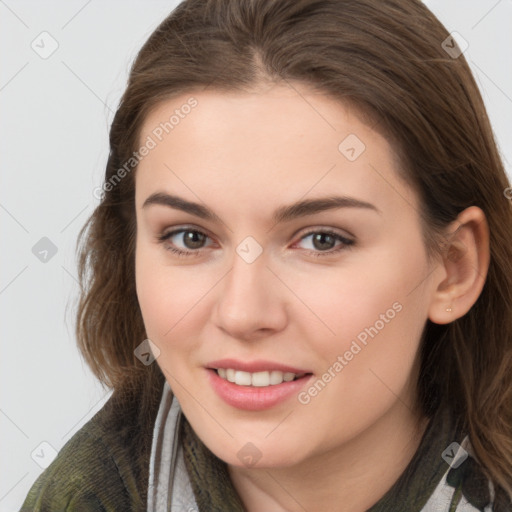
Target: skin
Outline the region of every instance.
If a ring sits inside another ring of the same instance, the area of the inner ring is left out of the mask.
[[[345,511],[363,511],[377,502],[400,476],[418,446],[428,422],[415,408],[418,345],[427,318],[438,323],[448,323],[465,314],[475,302],[483,287],[488,264],[488,230],[483,211],[471,206],[447,229],[459,258],[440,258],[429,264],[421,235],[418,196],[398,177],[392,149],[384,137],[364,124],[350,107],[303,86],[271,85],[237,93],[203,90],[164,101],[147,116],[141,134],[141,142],[192,95],[199,103],[140,163],[136,175],[136,206],[137,222],[136,273],[137,291],[147,334],[161,352],[157,360],[193,429],[208,448],[228,464],[230,476],[248,511],[334,510],[343,502]],[[210,361],[227,357],[248,361],[267,359],[312,371],[315,380],[323,375],[366,327],[371,326],[397,302],[403,307],[307,405],[299,402],[296,396],[265,411],[243,411],[226,404],[210,387],[204,366]],[[331,195],[347,195],[373,204],[379,211],[352,207],[333,209],[275,224],[270,217],[276,208],[304,199],[321,198]],[[170,193],[207,206],[219,217],[208,221],[165,205],[142,205],[155,192]],[[196,229],[208,235],[201,248],[188,244],[181,233],[163,243],[156,238],[163,233],[182,227]],[[315,246],[309,232],[330,229],[356,242],[335,253],[342,243],[331,239],[331,246]],[[349,161],[337,147],[350,134],[355,134],[367,147],[355,161]],[[264,252],[250,265],[235,250],[247,236],[253,236]],[[261,458],[250,468],[237,455],[249,441],[257,447]],[[168,250],[169,245],[198,254],[180,258]],[[332,254],[314,257],[323,250]]]

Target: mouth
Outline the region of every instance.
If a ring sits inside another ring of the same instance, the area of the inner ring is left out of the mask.
[[[278,362],[262,360],[250,361],[251,362],[232,359],[223,359],[208,363],[207,369],[215,371],[220,378],[234,384],[241,386],[264,387],[279,385],[285,382],[291,382],[313,374],[310,371],[287,365]]]
[[[313,376],[313,372],[269,361],[259,361],[247,362],[231,359],[210,362],[205,368],[211,385],[213,389],[221,399],[229,405],[239,409],[250,411],[259,411],[271,408],[287,401],[297,395],[308,383]]]
[[[244,371],[231,368],[210,368],[215,371],[219,377],[227,381],[240,386],[265,387],[273,386],[282,384],[284,382],[289,382],[297,380],[312,374],[308,373],[301,373],[285,372],[278,370],[251,372]]]

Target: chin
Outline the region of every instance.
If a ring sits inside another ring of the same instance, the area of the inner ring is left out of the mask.
[[[291,467],[303,461],[305,455],[299,452],[298,447],[294,446],[289,446],[283,447],[282,444],[258,442],[256,439],[254,442],[248,441],[244,443],[237,441],[227,446],[211,446],[207,445],[211,452],[227,464],[234,467],[241,468],[269,469]]]

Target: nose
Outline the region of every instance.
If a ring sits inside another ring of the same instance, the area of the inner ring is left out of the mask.
[[[217,288],[217,295],[213,313],[213,320],[217,327],[234,338],[247,341],[256,340],[262,337],[266,337],[285,328],[287,319],[286,289],[267,266],[268,262],[264,251],[255,261],[248,263],[235,252],[233,256],[231,269],[222,281],[222,285]]]

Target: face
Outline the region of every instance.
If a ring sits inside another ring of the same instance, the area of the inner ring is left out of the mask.
[[[136,175],[137,242],[136,247],[136,280],[138,296],[147,334],[159,351],[157,361],[192,427],[209,449],[226,462],[237,467],[257,458],[259,467],[291,466],[347,445],[399,407],[414,402],[415,361],[433,287],[420,227],[418,197],[399,179],[388,140],[364,124],[347,105],[308,89],[278,85],[250,93],[201,92],[180,96],[159,105],[146,118],[139,142],[153,146],[140,163]],[[172,128],[165,124],[174,115]]]

